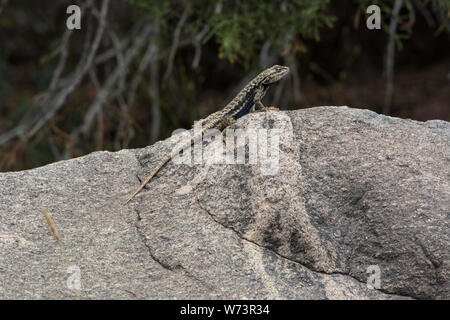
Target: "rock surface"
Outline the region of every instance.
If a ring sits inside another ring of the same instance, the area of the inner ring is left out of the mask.
[[[177,165],[171,162],[125,207],[122,203],[137,187],[152,167],[174,144],[171,138],[146,148],[116,152],[95,152],[86,156],[20,172],[0,173],[0,299],[72,299],[76,296],[66,283],[74,274],[66,273],[67,261],[51,233],[41,212],[43,206],[51,213],[61,236],[69,263],[81,269],[81,299],[407,299],[411,298],[449,299],[449,247],[450,161],[449,157],[450,123],[442,121],[419,122],[386,117],[369,111],[342,107],[318,107],[299,111],[254,113],[239,119],[239,128],[280,129],[278,173],[271,175],[263,174],[264,164]],[[368,289],[367,283],[377,286],[378,270],[380,289]],[[215,139],[207,148],[218,148],[220,141]]]

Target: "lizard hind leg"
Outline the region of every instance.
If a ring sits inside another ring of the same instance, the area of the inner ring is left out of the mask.
[[[229,153],[230,152],[234,153],[234,145],[235,147],[234,139],[235,135],[233,134],[227,139],[227,131],[228,129],[233,130],[235,130],[239,128],[238,123],[237,125],[237,120],[232,117],[229,117],[224,121],[223,126],[224,126],[222,132],[222,140],[223,144]],[[231,141],[232,141],[231,146],[230,143],[227,143],[227,140]]]
[[[171,153],[167,155],[166,155],[151,172],[133,194],[123,203],[124,205],[131,201],[146,185],[159,171],[172,157],[174,155]]]

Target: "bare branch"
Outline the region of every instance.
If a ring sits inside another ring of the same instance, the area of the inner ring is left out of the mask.
[[[387,115],[390,113],[394,82],[394,70],[395,48],[395,42],[397,26],[397,21],[400,10],[402,6],[402,0],[395,0],[394,7],[392,13],[389,29],[389,37],[388,44],[386,50],[386,60],[385,69],[387,82],[386,85],[385,97],[384,100],[383,113]]]
[[[147,47],[146,51],[138,67],[138,69],[131,83],[131,84],[128,96],[127,101],[128,106],[130,107],[134,104],[135,94],[138,86],[141,81],[142,76],[143,72],[147,69],[152,60],[157,60],[155,59],[154,59],[158,52],[157,48],[153,43],[149,43]]]
[[[164,81],[166,81],[171,73],[173,68],[173,63],[175,56],[177,50],[178,50],[180,39],[181,31],[186,21],[188,16],[189,6],[185,8],[185,9],[177,24],[174,34],[173,40],[168,59],[168,64],[164,77],[163,76]]]
[[[32,112],[30,116],[25,116],[23,121],[15,128],[1,135],[0,136],[0,146],[19,136],[24,134],[26,131],[26,138],[29,138],[42,128],[56,113],[63,105],[67,97],[79,84],[84,77],[91,66],[100,43],[103,37],[106,23],[106,16],[109,4],[109,0],[103,0],[100,16],[99,23],[96,34],[85,60],[81,58],[73,75],[68,80],[68,84],[54,95],[49,93],[42,95],[40,101],[36,106],[39,110]],[[89,5],[92,1],[85,2]],[[34,114],[38,116],[33,116]]]
[[[119,124],[115,133],[113,144],[115,150],[119,150],[121,149],[121,145],[120,140],[121,140],[121,136],[124,135],[125,127],[126,122],[128,122],[128,118],[120,117],[119,120]],[[125,102],[125,100],[122,94],[120,94],[117,98],[117,100],[119,104],[120,109],[124,114],[128,115],[128,106]],[[125,142],[123,145],[125,146]]]
[[[433,17],[426,7],[423,5],[422,1],[417,0],[413,0],[414,3],[418,9],[425,19],[429,27],[434,28],[436,24],[433,18]]]
[[[94,102],[90,106],[88,111],[85,116],[83,124],[78,131],[83,134],[87,134],[92,125],[96,115],[98,114],[102,105],[110,99],[116,96],[122,92],[124,88],[122,87],[117,88],[114,93],[112,93],[113,89],[116,84],[118,80],[126,74],[127,69],[133,58],[137,55],[139,51],[142,47],[145,41],[149,35],[151,30],[151,26],[146,26],[141,34],[137,38],[135,43],[128,51],[124,59],[123,63],[118,65],[114,71],[108,78],[105,85],[98,93]]]
[[[49,87],[50,90],[54,90],[56,88],[56,84],[57,84],[64,69],[67,58],[68,50],[68,45],[70,37],[72,34],[72,30],[67,29],[64,34],[62,38],[61,44],[59,48],[60,56],[57,67],[54,72],[52,76],[52,78]]]
[[[151,117],[152,121],[150,135],[150,144],[154,143],[157,139],[160,133],[161,121],[160,101],[159,90],[159,76],[158,61],[156,61],[150,65],[150,77],[149,92],[152,99],[151,110]]]
[[[194,42],[195,54],[191,65],[194,70],[198,68],[201,56],[202,50],[201,51],[202,45],[202,41],[203,39],[209,31],[210,30],[210,26],[209,25],[205,25],[201,31],[195,36]]]
[[[88,55],[85,61],[80,61],[80,62],[72,80],[72,82],[68,87],[64,88],[60,94],[55,99],[54,105],[50,112],[45,115],[38,123],[34,125],[30,132],[30,135],[34,135],[49,119],[53,117],[56,112],[61,108],[66,98],[75,88],[81,81],[91,66],[99,45],[102,39],[105,28],[106,22],[106,16],[109,3],[109,0],[103,0],[101,12],[99,19],[99,24],[96,35],[93,42]]]
[[[104,63],[110,59],[116,57],[118,51],[122,51],[127,47],[129,46],[132,41],[135,37],[139,30],[141,30],[145,20],[141,19],[134,24],[133,28],[128,37],[120,42],[120,47],[118,48],[114,47],[103,52],[97,55],[94,62],[95,65],[103,64]]]

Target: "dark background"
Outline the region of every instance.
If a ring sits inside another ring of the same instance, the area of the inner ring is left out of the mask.
[[[125,148],[142,147],[169,136],[177,127],[189,128],[194,121],[222,108],[255,75],[266,67],[277,63],[291,67],[289,77],[269,90],[264,102],[266,106],[274,105],[285,111],[324,105],[346,105],[356,108],[365,108],[392,116],[423,121],[434,119],[450,120],[450,1],[299,1],[201,1],[101,0],[71,1],[49,0],[39,1],[0,1],[0,171],[20,170],[82,155],[97,150],[119,150]],[[66,27],[66,7],[72,4],[82,7],[81,30],[68,31]],[[381,7],[382,30],[369,30],[366,26],[366,7],[375,3]]]

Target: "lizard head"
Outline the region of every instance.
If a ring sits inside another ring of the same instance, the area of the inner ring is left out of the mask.
[[[279,81],[281,79],[289,72],[289,68],[285,66],[275,65],[266,70],[262,73],[264,77],[262,83],[265,85],[269,85]]]

